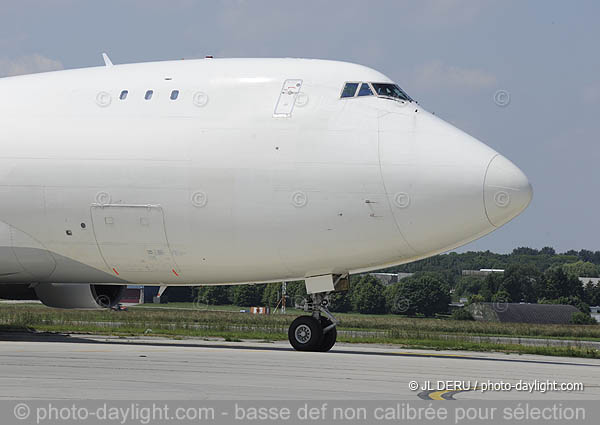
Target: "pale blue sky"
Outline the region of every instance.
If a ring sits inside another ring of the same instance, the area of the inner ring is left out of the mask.
[[[573,248],[600,249],[599,215],[600,147],[600,42],[600,1],[428,1],[274,1],[112,0],[94,1],[72,0],[2,0],[0,19],[0,76],[60,68],[86,67],[102,64],[100,52],[107,51],[115,63],[202,57],[209,54],[219,57],[310,57],[352,61],[376,68],[391,77],[422,105],[506,155],[526,172],[535,188],[534,202],[522,216],[467,248],[507,251],[516,246],[542,247],[549,244],[561,251]],[[494,103],[494,95],[499,89],[510,93],[510,103],[502,108]]]

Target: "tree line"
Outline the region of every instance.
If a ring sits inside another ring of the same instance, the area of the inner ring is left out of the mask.
[[[542,272],[533,264],[519,264],[511,265],[505,269],[504,273],[491,273],[484,278],[473,276],[461,276],[454,288],[455,297],[467,297],[470,302],[482,301],[491,302],[512,302],[568,304],[576,306],[583,312],[589,313],[589,307],[600,305],[600,285],[586,284],[580,280],[578,276],[597,277],[598,266],[588,262],[578,261],[579,262],[553,266]]]
[[[367,314],[394,314],[430,316],[448,313],[450,301],[466,298],[471,302],[510,302],[571,304],[589,315],[589,305],[600,305],[600,285],[584,285],[577,277],[600,277],[600,251],[573,250],[558,254],[553,248],[546,247],[539,250],[525,247],[515,248],[510,254],[499,254],[488,251],[443,254],[416,262],[383,270],[387,272],[412,272],[416,274],[391,285],[385,285],[369,274],[350,276],[350,291],[332,294],[330,309],[335,312],[355,312]],[[281,283],[258,285],[196,287],[196,298],[203,303],[219,305],[258,306],[276,307],[281,301]],[[289,308],[300,302],[306,295],[304,282],[288,282],[286,303]],[[483,268],[505,269],[505,273],[493,273],[486,276],[462,276],[462,270]]]
[[[452,279],[461,275],[462,270],[477,270],[485,268],[505,269],[512,265],[518,264],[534,266],[542,272],[553,266],[581,262],[590,263],[596,266],[600,265],[600,251],[592,251],[583,249],[579,251],[571,250],[559,254],[551,247],[545,247],[539,250],[527,247],[518,247],[508,254],[500,254],[487,251],[471,251],[463,253],[453,253],[443,254],[414,262],[386,269],[387,272],[405,272],[434,271],[444,273],[448,278]],[[595,275],[587,277],[598,277],[599,269],[589,270]]]
[[[444,283],[441,275],[434,273],[420,273],[393,284],[385,286],[376,278],[368,274],[351,276],[349,290],[345,292],[334,293],[330,299],[330,310],[334,312],[354,312],[366,314],[383,314],[387,313],[398,314],[431,316],[448,311],[448,305],[451,301],[450,287]],[[281,293],[281,283],[270,283],[272,284],[228,286],[205,286],[196,288],[198,302],[217,305],[257,306],[262,305],[273,308],[279,305],[282,298]],[[289,308],[301,303],[306,294],[304,282],[300,281],[287,283],[287,291],[286,303]]]

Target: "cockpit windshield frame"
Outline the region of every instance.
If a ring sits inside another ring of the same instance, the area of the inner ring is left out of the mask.
[[[369,83],[372,88],[374,94],[378,97],[394,100],[399,101],[397,100],[404,101],[413,102],[413,100],[405,91],[400,88],[398,84],[394,83],[386,82],[371,82]],[[400,91],[401,96],[389,96],[384,94],[380,94],[375,85],[380,85],[393,86],[399,93]]]
[[[350,99],[360,97],[368,97],[373,96],[381,98],[386,99],[392,100],[400,102],[414,102],[414,100],[403,90],[396,84],[392,82],[376,82],[354,81],[346,81],[342,87],[340,95],[340,99]],[[398,96],[391,96],[383,94],[379,94],[378,90],[375,87],[375,85],[380,85],[393,86],[399,94]],[[343,96],[346,91],[346,87],[350,84],[357,85],[354,92],[354,96]],[[367,96],[365,95],[359,96],[360,91],[363,84],[369,86],[371,93]]]

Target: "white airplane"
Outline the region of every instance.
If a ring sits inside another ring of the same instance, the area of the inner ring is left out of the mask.
[[[522,171],[496,151],[423,109],[388,77],[368,67],[336,61],[296,59],[207,59],[121,65],[113,65],[105,55],[106,66],[0,79],[0,280],[3,298],[35,298],[50,306],[62,308],[95,308],[115,305],[127,284],[187,285],[240,284],[304,280],[309,295],[303,307],[310,315],[298,317],[289,329],[290,343],[298,350],[327,351],[335,344],[337,322],[327,309],[327,295],[346,286],[348,275],[410,262],[459,247],[498,228],[522,212],[532,199],[532,188]]]

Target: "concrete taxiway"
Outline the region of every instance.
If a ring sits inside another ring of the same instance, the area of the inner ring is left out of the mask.
[[[600,400],[600,364],[598,360],[489,353],[421,351],[385,346],[338,344],[330,353],[309,353],[295,352],[285,343],[235,342],[141,338],[126,339],[113,337],[14,333],[2,333],[0,340],[0,399],[135,399],[139,400],[198,399],[240,400],[305,399],[361,399],[404,400],[433,399],[588,400]],[[515,384],[520,381],[530,382],[584,383],[584,389],[575,391],[481,391],[482,384],[501,382]],[[468,391],[448,391],[446,381],[457,381],[475,388]],[[415,391],[409,388],[411,381],[416,381],[419,387]]]

